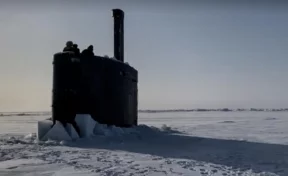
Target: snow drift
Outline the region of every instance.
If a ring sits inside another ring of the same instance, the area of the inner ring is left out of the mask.
[[[56,121],[56,123],[52,128],[52,121],[48,120],[38,121],[38,131],[37,136],[39,141],[67,141],[76,140],[80,138],[86,138],[98,136],[107,137],[115,137],[121,139],[118,137],[142,138],[146,136],[153,136],[167,132],[172,133],[179,133],[178,131],[174,131],[166,125],[162,125],[162,128],[151,127],[144,125],[140,125],[129,128],[122,128],[114,126],[109,126],[105,124],[101,124],[97,122],[88,114],[77,114],[75,118],[76,123],[81,131],[79,136],[72,124],[67,124],[65,128],[60,122]]]

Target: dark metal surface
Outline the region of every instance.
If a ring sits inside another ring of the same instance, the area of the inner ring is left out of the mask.
[[[113,9],[114,25],[114,57],[120,61],[124,62],[124,12],[120,9]]]
[[[65,124],[73,122],[76,114],[90,114],[97,122],[106,124],[127,127],[137,125],[138,101],[138,90],[137,86],[138,80],[138,72],[132,67],[124,63],[124,12],[119,9],[113,9],[114,25],[114,56],[117,60],[95,56],[91,57],[86,56],[76,60],[71,53],[58,53],[54,55],[53,68],[53,84],[52,107],[52,117],[54,122],[57,120]]]
[[[81,61],[76,59],[73,60],[73,56],[66,53],[58,53],[54,55],[53,70],[53,88],[52,105],[53,121],[57,120],[64,123],[72,121],[77,113],[91,114],[94,119],[100,123],[125,127],[137,125],[137,118],[138,102],[137,98],[138,90],[137,86],[138,78],[138,72],[132,67],[117,60],[110,59],[96,56],[91,58],[81,58]]]

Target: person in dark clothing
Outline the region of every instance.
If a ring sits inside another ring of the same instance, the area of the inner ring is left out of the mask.
[[[80,51],[77,44],[73,44],[73,48],[75,55],[75,56],[80,57]]]
[[[90,45],[88,48],[83,50],[81,54],[82,57],[90,57],[94,56],[93,47],[93,45]]]
[[[66,44],[66,46],[63,50],[63,52],[68,52],[66,51],[74,52],[73,46],[73,42],[71,41],[67,41]]]

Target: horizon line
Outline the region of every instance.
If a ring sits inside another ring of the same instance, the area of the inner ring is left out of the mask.
[[[191,108],[193,109],[185,108],[176,108],[174,109],[138,109],[138,112],[171,112],[176,111],[181,112],[187,111],[185,112],[192,111],[213,111],[288,111],[288,108]],[[0,112],[0,114],[5,113],[49,113],[53,111],[43,110],[45,111],[4,111]]]

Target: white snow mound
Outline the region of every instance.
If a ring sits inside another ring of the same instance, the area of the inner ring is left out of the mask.
[[[30,139],[30,140],[35,138],[36,136],[36,134],[35,133],[31,133],[27,135],[23,138],[26,139]]]
[[[57,121],[55,125],[51,128],[53,122],[49,120],[39,121],[38,124],[38,140],[45,141],[49,140],[56,141],[65,141],[76,140],[80,138],[89,138],[93,136],[101,136],[110,138],[114,138],[123,139],[127,137],[130,138],[140,138],[158,135],[164,132],[172,132],[171,128],[164,124],[160,129],[154,127],[150,127],[145,125],[141,125],[129,128],[122,128],[114,126],[108,126],[105,124],[101,124],[97,122],[88,114],[76,114],[75,121],[80,131],[80,136],[76,131],[72,124],[68,123],[65,128],[61,123]]]
[[[125,134],[126,134],[125,129],[126,128],[115,127],[117,126],[112,126],[108,127],[107,125],[98,123],[96,121],[96,124],[94,128],[94,135],[99,135],[108,137],[117,136],[121,136]]]

